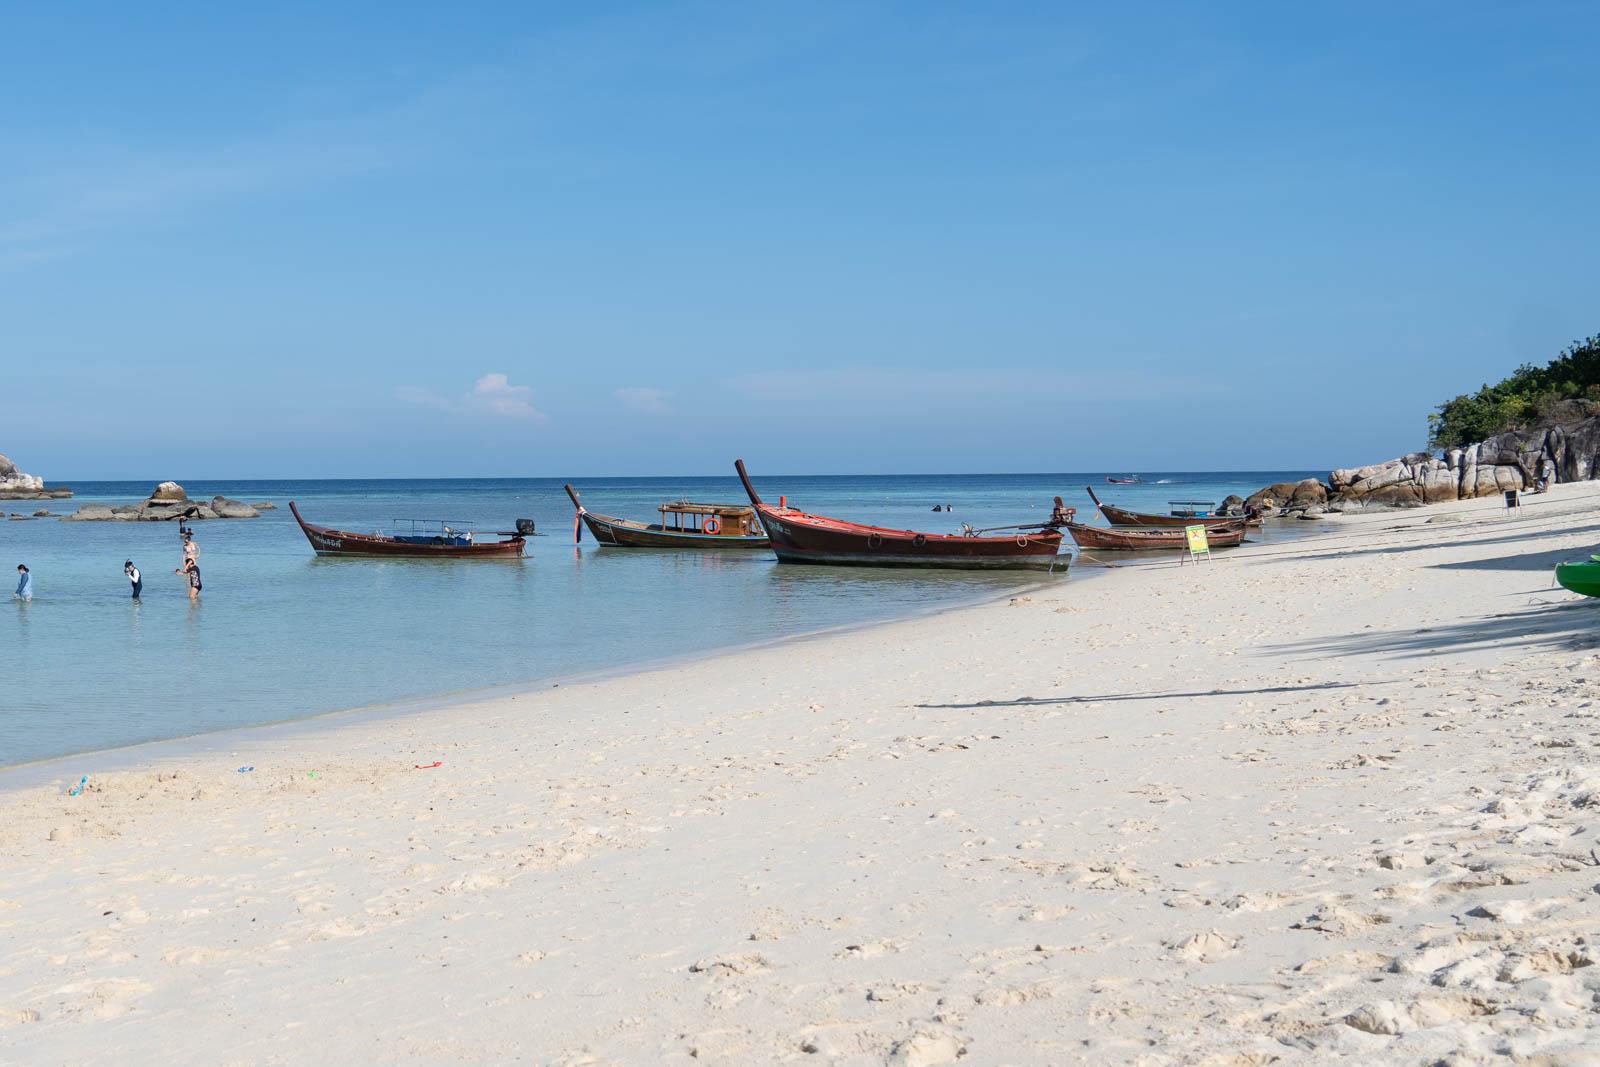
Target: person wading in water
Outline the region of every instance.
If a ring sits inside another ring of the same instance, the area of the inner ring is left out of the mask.
[[[180,533],[182,540],[183,564],[173,573],[184,575],[191,564],[197,565],[199,546],[193,539],[193,531],[180,519]]]
[[[128,559],[125,563],[124,572],[130,581],[132,590],[132,599],[137,600],[141,598],[142,586],[142,575],[132,561]]]

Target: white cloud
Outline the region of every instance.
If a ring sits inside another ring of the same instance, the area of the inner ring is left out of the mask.
[[[496,372],[483,375],[475,383],[472,390],[456,400],[428,390],[409,386],[398,388],[396,395],[402,402],[458,414],[478,413],[510,418],[546,421],[547,416],[532,405],[532,387],[511,384],[507,374]]]
[[[632,410],[644,413],[664,413],[670,410],[665,398],[670,395],[668,391],[650,387],[626,387],[617,389],[614,394],[619,403]]]
[[[516,418],[546,418],[531,403],[531,387],[511,385],[505,373],[489,373],[479,378],[468,398],[468,405],[492,414]]]

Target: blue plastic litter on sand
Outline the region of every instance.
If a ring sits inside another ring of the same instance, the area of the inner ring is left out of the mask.
[[[251,772],[255,769],[253,765],[246,765],[238,768],[238,773],[244,773]]]
[[[79,784],[68,791],[68,796],[79,796],[87,784],[87,776],[85,775],[80,778]]]

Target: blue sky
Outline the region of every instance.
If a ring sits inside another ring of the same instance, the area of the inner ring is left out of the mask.
[[[0,450],[46,478],[687,474],[723,472],[738,453],[774,473],[1331,467],[1379,460],[1421,445],[1432,405],[1600,330],[1595,266],[1599,9],[1585,4],[1102,5],[826,4],[336,5],[11,5],[0,23]]]

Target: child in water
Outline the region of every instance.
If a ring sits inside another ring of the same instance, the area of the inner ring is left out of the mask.
[[[32,584],[31,573],[25,564],[18,564],[19,581],[13,597],[23,601],[32,601]]]

